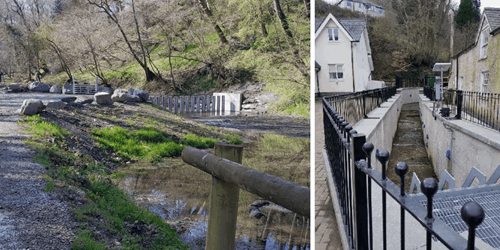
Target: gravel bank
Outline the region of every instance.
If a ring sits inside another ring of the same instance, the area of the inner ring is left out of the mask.
[[[0,249],[69,249],[78,224],[71,212],[72,208],[71,203],[64,200],[78,200],[74,192],[63,190],[47,193],[41,190],[45,185],[47,181],[40,177],[47,171],[42,165],[31,162],[35,152],[22,142],[28,137],[16,122],[22,117],[15,111],[20,108],[23,101],[30,98],[45,100],[53,99],[58,100],[64,95],[53,95],[37,93],[5,93],[0,90],[0,225]]]

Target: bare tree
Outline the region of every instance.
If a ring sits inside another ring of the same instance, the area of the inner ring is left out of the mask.
[[[145,71],[146,81],[151,81],[155,79],[162,79],[158,74],[153,72],[148,66],[148,62],[147,57],[144,46],[141,41],[139,44],[141,51],[142,52],[138,52],[133,49],[129,39],[122,26],[117,15],[115,13],[110,6],[110,2],[107,0],[99,0],[101,1],[93,0],[88,0],[88,4],[95,6],[108,16],[110,20],[111,20],[115,23],[123,37],[124,40],[130,52],[134,58],[139,64],[143,69]],[[137,20],[135,16],[135,9],[133,12],[136,25],[136,31],[140,41],[140,32],[138,28]],[[134,10],[134,1],[132,1],[132,6]]]

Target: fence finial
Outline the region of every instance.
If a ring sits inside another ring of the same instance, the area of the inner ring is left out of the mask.
[[[485,217],[485,213],[482,207],[477,203],[473,201],[468,201],[461,209],[461,217],[469,227],[468,241],[467,246],[467,250],[474,250],[475,240],[475,231],[478,226],[482,223]]]
[[[404,185],[404,178],[405,176],[408,172],[408,167],[406,163],[404,162],[398,162],[396,165],[395,170],[396,174],[400,177],[401,183],[401,188],[400,186],[401,191],[400,194],[402,197],[405,196]]]
[[[385,180],[386,178],[386,163],[388,162],[390,154],[389,153],[387,150],[383,150],[378,154],[377,158],[382,165],[382,179]]]
[[[438,186],[434,178],[425,178],[421,183],[421,190],[423,194],[427,197],[427,214],[426,218],[428,219],[428,222],[432,222],[433,218],[432,213],[432,200],[433,196],[437,193],[438,189]]]

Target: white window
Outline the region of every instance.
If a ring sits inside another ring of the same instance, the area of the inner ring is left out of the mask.
[[[329,79],[331,80],[344,79],[343,74],[343,64],[328,64],[329,72]]]
[[[483,72],[482,75],[482,92],[485,92],[486,94],[488,87],[489,73],[487,72]]]
[[[482,31],[481,48],[481,57],[479,58],[486,58],[487,56],[487,50],[489,34],[488,34],[487,30],[483,30],[485,31]]]
[[[348,7],[351,7],[352,6],[351,1],[347,1],[346,3]]]
[[[328,28],[328,41],[330,42],[337,41],[335,42],[339,41],[339,32],[338,28]]]

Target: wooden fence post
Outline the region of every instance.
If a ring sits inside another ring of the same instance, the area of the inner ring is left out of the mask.
[[[235,237],[237,217],[239,193],[239,187],[224,181],[215,177],[212,177],[212,185],[207,235],[206,242],[206,250],[234,249],[235,245]],[[217,143],[214,147],[214,154],[227,159],[242,164],[242,158],[243,146]]]

